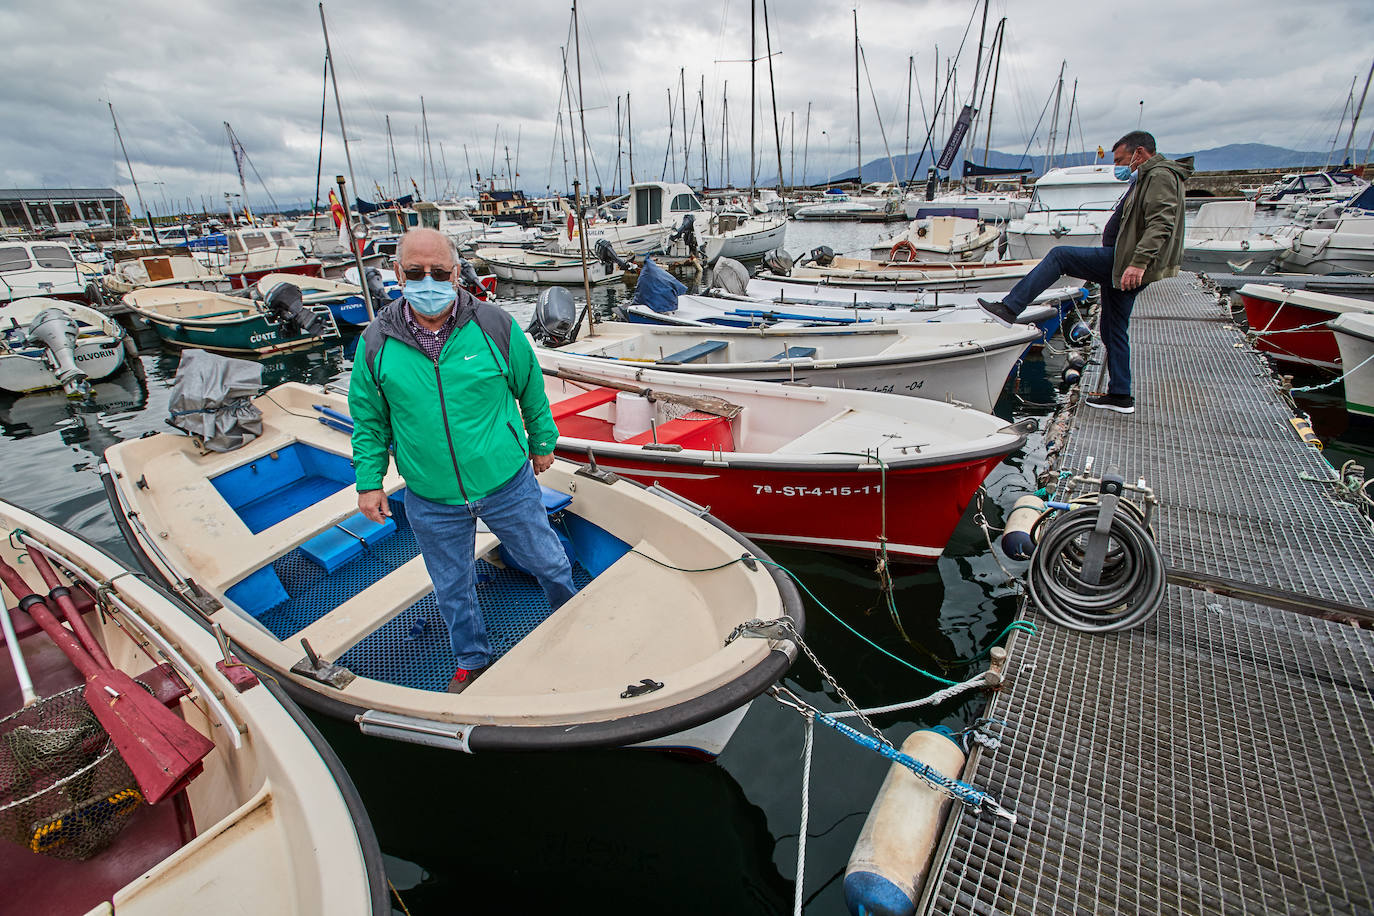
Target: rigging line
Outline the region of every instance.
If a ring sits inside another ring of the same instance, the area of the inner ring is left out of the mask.
[[[312,232],[314,229],[314,220],[319,210],[320,190],[322,175],[323,150],[325,134],[328,87],[328,69],[329,63],[326,55],[324,63],[324,72],[322,82],[322,100],[320,138],[317,162],[317,173],[314,203],[311,216],[311,221]]]
[[[863,66],[866,80],[868,84],[877,120],[880,128],[880,132],[891,171],[894,185],[900,183],[891,154],[880,110],[871,78],[862,42],[859,45],[860,56]]]
[[[918,155],[918,165],[926,149],[931,144],[934,128],[934,119],[938,117],[940,111],[950,90],[950,81],[947,81],[939,99],[932,114],[932,125]],[[977,0],[975,0],[970,16],[960,43],[952,60],[953,66],[957,66],[979,6]],[[933,146],[931,146],[932,159],[934,163],[935,159]],[[915,181],[916,173],[913,171],[910,181]]]
[[[235,138],[244,157],[245,161],[247,161],[255,176],[266,193],[275,211],[280,213],[281,209],[263,180],[251,158],[241,142],[235,133]]]
[[[1026,147],[1018,163],[1026,161],[1031,147],[1034,142],[1040,126],[1054,96],[1057,89],[1052,88],[1033,130],[1027,141]]]

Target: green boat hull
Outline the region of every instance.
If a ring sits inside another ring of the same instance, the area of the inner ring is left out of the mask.
[[[212,350],[225,353],[259,355],[310,346],[325,340],[338,338],[337,330],[333,329],[322,338],[297,332],[292,334],[286,333],[280,324],[262,315],[254,315],[227,321],[178,321],[152,318],[142,313],[162,341],[172,346]]]

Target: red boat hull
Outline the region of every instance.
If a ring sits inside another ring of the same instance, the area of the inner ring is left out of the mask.
[[[238,273],[226,273],[233,289],[243,289],[254,284],[267,275],[284,273],[317,278],[323,277],[322,264],[317,261],[313,261]]]
[[[1334,313],[1287,301],[1273,301],[1242,293],[1238,295],[1244,305],[1247,322],[1251,330],[1260,333],[1256,340],[1256,347],[1279,361],[1301,365],[1337,369],[1341,366],[1339,350],[1334,334],[1323,323],[1335,317]]]
[[[965,462],[882,470],[868,464],[865,470],[820,470],[801,467],[719,467],[665,456],[646,459],[597,454],[597,466],[647,485],[655,483],[700,505],[747,537],[835,551],[868,553],[877,550],[885,540],[888,553],[903,560],[929,562],[938,559],[980,484],[1005,455],[986,456]],[[587,462],[586,441],[572,448],[559,441],[558,456],[583,463]]]

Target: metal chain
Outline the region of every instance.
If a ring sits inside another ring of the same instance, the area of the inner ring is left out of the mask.
[[[836,692],[842,701],[879,741],[889,748],[896,749],[889,739],[872,722],[849,696],[789,622],[783,625],[791,634],[793,640],[811,661],[823,678]]]

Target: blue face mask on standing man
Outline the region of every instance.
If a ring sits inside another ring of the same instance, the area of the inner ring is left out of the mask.
[[[420,314],[431,318],[440,315],[452,305],[456,298],[456,290],[451,282],[434,280],[432,276],[426,275],[418,280],[407,279],[403,289],[403,295],[408,304]]]
[[[1131,177],[1132,171],[1130,166],[1117,165],[1119,166],[1114,166],[1114,177],[1120,181],[1126,181]]]

